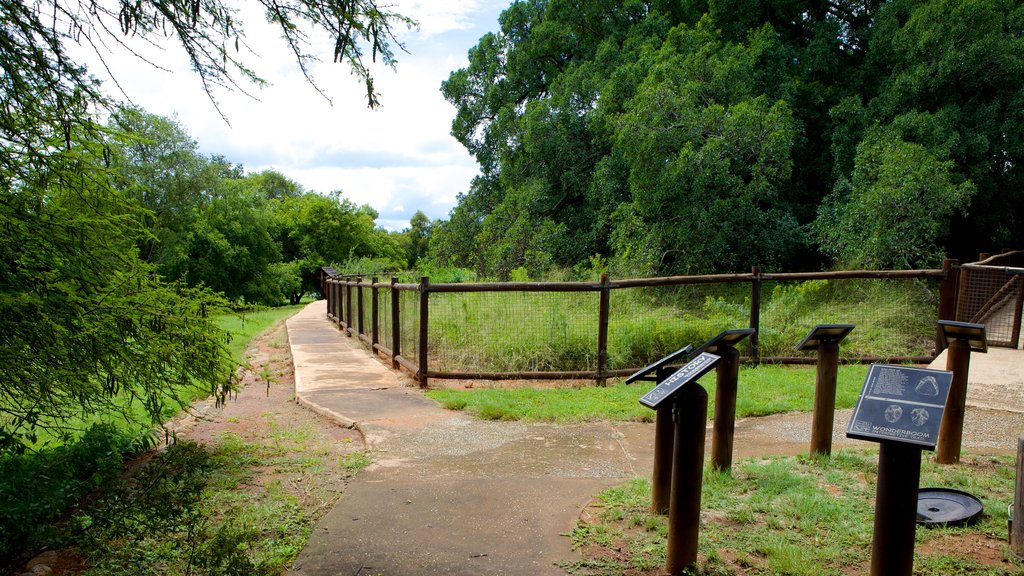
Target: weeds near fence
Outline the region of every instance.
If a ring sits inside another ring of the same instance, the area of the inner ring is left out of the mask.
[[[594,379],[600,382],[644,365],[686,345],[698,346],[723,330],[748,327],[757,328],[756,336],[741,344],[741,353],[756,362],[811,362],[813,355],[796,351],[797,344],[816,324],[854,324],[856,328],[839,350],[846,361],[922,361],[935,353],[935,321],[939,318],[940,299],[947,307],[954,290],[947,268],[942,270],[837,272],[806,274],[746,274],[591,282],[435,284],[424,278],[418,284],[371,282],[360,278],[332,279],[326,282],[329,317],[414,373],[422,385],[430,378],[519,379],[525,378]]]

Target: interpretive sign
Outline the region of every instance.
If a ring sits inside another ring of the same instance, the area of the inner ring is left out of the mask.
[[[641,369],[630,376],[625,380],[626,384],[641,380],[654,380],[658,370],[681,358],[687,356],[692,350],[692,346],[688,345],[680,349]]]
[[[656,410],[661,403],[675,394],[681,387],[690,382],[697,380],[717,364],[721,357],[710,353],[704,352],[694,358],[652,389],[639,400],[641,404]]]
[[[934,451],[946,402],[953,376],[952,372],[899,366],[872,364],[869,369],[864,385],[848,427],[847,436],[870,441],[896,441],[917,445]]]

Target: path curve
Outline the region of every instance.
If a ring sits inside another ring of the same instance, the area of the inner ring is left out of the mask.
[[[312,303],[287,321],[294,365],[297,402],[362,432],[374,463],[353,479],[341,501],[321,522],[289,573],[299,575],[404,575],[423,574],[532,576],[565,574],[556,563],[578,558],[564,536],[595,493],[602,489],[651,472],[653,435],[652,424],[603,422],[572,425],[483,421],[442,408],[329,322],[324,301]],[[810,414],[795,413],[737,421],[734,457],[801,454],[809,444]],[[976,452],[1013,453],[1024,426],[1024,414],[971,408],[966,416],[964,448]],[[837,411],[833,446],[870,446],[843,436],[851,411]]]

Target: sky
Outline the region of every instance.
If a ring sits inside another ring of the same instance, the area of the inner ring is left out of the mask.
[[[368,204],[379,213],[378,224],[390,230],[404,229],[418,209],[431,219],[446,218],[460,192],[465,192],[479,169],[473,159],[449,133],[456,109],[441,96],[440,84],[454,70],[467,66],[467,53],[486,32],[497,30],[498,15],[512,0],[390,0],[393,10],[417,20],[419,27],[395,30],[408,53],[396,52],[397,70],[379,66],[372,70],[383,107],[368,110],[363,83],[344,65],[332,62],[333,44],[327,36],[314,40],[310,51],[323,59],[312,67],[314,79],[331,100],[324,99],[304,78],[284,42],[259,12],[241,12],[248,45],[257,54],[246,61],[269,85],[262,88],[248,87],[248,93],[219,91],[215,94],[226,121],[202,89],[198,76],[189,69],[185,54],[166,41],[163,51],[133,44],[134,49],[160,66],[156,67],[117,48],[103,54],[116,85],[95,55],[81,49],[77,56],[117,99],[128,100],[153,114],[174,118],[197,142],[202,153],[223,155],[230,162],[242,164],[248,173],[273,167],[308,190],[324,193],[339,190],[355,204]],[[252,6],[244,0],[233,4]]]

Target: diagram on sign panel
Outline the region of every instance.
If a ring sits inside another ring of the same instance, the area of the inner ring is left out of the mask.
[[[915,426],[921,427],[928,422],[930,416],[928,410],[921,408],[916,408],[911,411],[911,419]]]
[[[900,420],[903,414],[903,408],[896,404],[891,404],[885,409],[884,414],[885,419],[890,423],[895,423]]]
[[[940,392],[938,384],[936,380],[933,376],[927,376],[922,378],[915,388],[915,392],[920,395],[933,397],[938,396]]]

